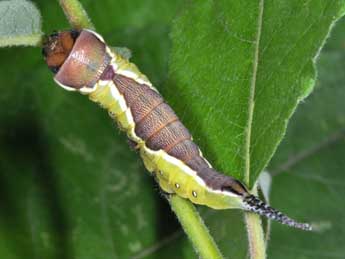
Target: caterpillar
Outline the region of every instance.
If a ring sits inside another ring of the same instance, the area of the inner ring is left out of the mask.
[[[217,172],[203,156],[198,146],[193,142],[191,134],[181,122],[176,114],[150,82],[138,69],[133,63],[106,45],[102,37],[94,31],[84,29],[82,30],[68,30],[55,33],[46,38],[42,51],[47,66],[54,74],[54,81],[63,88],[70,91],[77,91],[88,96],[91,101],[95,102],[108,111],[110,115],[117,123],[120,129],[127,133],[128,138],[134,147],[140,154],[146,168],[155,178],[163,191],[170,194],[176,194],[196,204],[204,205],[216,209],[225,209],[236,208],[255,213],[289,226],[305,230],[311,230],[311,225],[297,222],[280,212],[274,209],[249,192],[245,185],[235,178]]]

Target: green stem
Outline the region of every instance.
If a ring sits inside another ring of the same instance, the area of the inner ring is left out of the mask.
[[[76,29],[84,29],[82,28],[94,29],[94,26],[88,16],[86,12],[81,4],[78,0],[59,0],[59,3],[62,8],[72,27]]]
[[[201,258],[208,259],[210,258],[215,259],[219,259],[223,258],[218,248],[203,221],[199,214],[195,208],[192,203],[176,195],[171,195],[169,201],[172,209],[175,213],[179,220],[184,230],[191,241],[194,248],[200,256]]]
[[[266,251],[265,236],[263,231],[261,219],[259,215],[249,212],[245,212],[245,219],[247,231],[249,246],[250,259],[265,259],[266,257]],[[254,189],[253,194],[257,195],[257,188],[255,185]]]
[[[247,227],[248,238],[249,242],[250,258],[255,259],[262,259],[266,258],[266,254],[265,247],[266,247],[264,234],[262,228],[261,220],[259,215],[252,213],[245,213],[245,219]]]

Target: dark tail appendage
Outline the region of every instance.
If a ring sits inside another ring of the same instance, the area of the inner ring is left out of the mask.
[[[288,217],[282,213],[271,207],[265,203],[255,196],[253,195],[248,195],[248,196],[244,198],[245,209],[251,212],[252,212],[256,213],[260,215],[279,222],[288,226],[297,228],[309,231],[313,230],[312,229],[311,225],[306,223],[299,223]]]

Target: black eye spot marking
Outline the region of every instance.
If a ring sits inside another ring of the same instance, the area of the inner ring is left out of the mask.
[[[50,37],[57,37],[59,34],[60,33],[56,30],[55,29],[52,33],[51,35],[50,33]]]
[[[58,66],[53,66],[48,68],[55,74],[58,72],[60,67]]]
[[[71,30],[71,35],[74,40],[79,36],[80,32],[76,30]]]

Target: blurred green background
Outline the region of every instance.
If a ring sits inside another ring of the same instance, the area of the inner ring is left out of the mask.
[[[158,187],[144,169],[137,155],[128,148],[124,135],[115,126],[106,113],[82,96],[66,92],[55,85],[38,48],[17,47],[0,49],[0,258],[12,259],[27,258],[197,258],[189,242],[185,237],[167,203],[160,195]],[[285,138],[267,169],[273,175],[272,182],[271,202],[278,205],[281,210],[298,218],[308,217],[319,229],[314,233],[306,233],[273,223],[268,246],[268,258],[345,258],[345,208],[343,199],[345,194],[345,108],[344,104],[345,96],[345,19],[337,23],[318,60],[318,78],[315,90],[300,106],[290,122]],[[133,51],[133,60],[163,93],[172,92],[164,88],[167,82],[169,57],[171,45],[169,34],[173,18],[181,11],[183,1],[132,0],[104,1],[100,5],[98,1],[84,0],[83,3],[97,29],[107,41],[115,46],[126,46]],[[199,208],[205,220],[226,258],[245,258],[247,243],[242,213],[238,211],[216,211],[205,208]],[[43,29],[45,33],[69,27],[62,11],[56,1],[35,1],[43,16]]]

